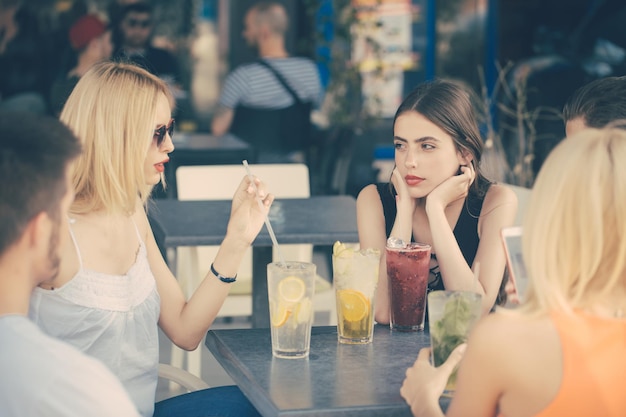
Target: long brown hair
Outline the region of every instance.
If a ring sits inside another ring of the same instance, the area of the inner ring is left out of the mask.
[[[397,119],[400,115],[408,111],[415,111],[423,116],[443,130],[451,136],[458,151],[462,153],[471,155],[476,177],[470,188],[469,192],[474,195],[480,196],[484,195],[490,183],[479,168],[483,149],[483,143],[479,130],[475,113],[472,106],[471,93],[457,82],[443,79],[437,79],[419,84],[403,101],[399,107],[394,117],[394,126]]]

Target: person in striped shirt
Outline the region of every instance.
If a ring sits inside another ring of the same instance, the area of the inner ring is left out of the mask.
[[[297,160],[307,141],[311,108],[319,107],[323,97],[321,82],[316,64],[308,58],[289,56],[285,46],[285,36],[288,26],[288,19],[286,11],[282,5],[272,2],[261,2],[254,5],[245,15],[245,28],[243,34],[248,44],[258,49],[260,60],[255,62],[239,66],[227,76],[223,86],[217,109],[212,121],[212,134],[221,135],[230,132],[250,142],[259,152],[258,156],[259,162],[278,162],[286,160]]]

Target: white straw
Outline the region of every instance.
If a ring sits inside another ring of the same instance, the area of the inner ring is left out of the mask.
[[[284,266],[285,262],[283,257],[279,246],[274,232],[269,220],[269,218],[266,214],[265,219],[265,224],[268,231],[273,244],[276,249],[280,261]],[[261,198],[259,195],[254,178],[250,170],[247,160],[243,160],[243,164],[246,170],[248,176],[251,182],[255,192],[257,201],[262,212],[265,208]]]

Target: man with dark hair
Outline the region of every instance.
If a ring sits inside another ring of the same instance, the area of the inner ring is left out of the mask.
[[[76,349],[43,333],[27,318],[30,296],[35,287],[55,277],[60,265],[59,249],[63,239],[68,237],[67,213],[74,195],[69,173],[69,164],[80,152],[79,142],[69,129],[55,118],[27,113],[1,111],[0,117],[0,176],[3,182],[0,192],[0,341],[0,413],[3,417],[24,416],[138,416],[137,411],[119,382],[100,362],[88,357]]]
[[[154,11],[151,5],[145,2],[135,2],[124,6],[119,12],[117,26],[119,33],[119,44],[115,45],[114,59],[131,62],[149,71],[165,81],[171,86],[178,86],[181,82],[179,66],[175,56],[165,49],[157,48],[151,44],[154,26]]]
[[[578,131],[588,127],[601,128],[612,122],[619,120],[626,120],[626,76],[617,77],[613,76],[595,80],[581,87],[570,96],[565,105],[563,111],[563,115],[566,125],[566,135],[570,136]]]
[[[212,132],[216,135],[221,135],[229,131],[251,143],[258,152],[258,162],[288,162],[292,160],[302,160],[302,152],[309,142],[310,130],[310,115],[312,107],[319,107],[323,94],[318,70],[314,62],[307,58],[289,56],[285,46],[285,36],[288,26],[288,18],[285,8],[277,2],[258,2],[246,14],[244,22],[245,28],[243,35],[249,45],[257,48],[260,57],[259,61],[238,67],[226,78],[212,123]]]

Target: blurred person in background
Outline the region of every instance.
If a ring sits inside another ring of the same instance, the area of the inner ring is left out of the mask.
[[[119,25],[121,18],[122,13],[127,5],[142,2],[147,0],[110,0],[107,9],[107,14],[109,18],[110,26],[112,30],[112,42],[115,50],[121,43],[121,38],[122,36],[120,32]]]
[[[39,23],[35,12],[29,8],[28,4],[19,0],[3,0],[0,4],[0,109],[23,110],[41,114],[47,113],[48,109],[46,97],[48,88],[46,71],[50,66],[50,48],[40,32]]]
[[[286,10],[281,4],[273,2],[258,2],[245,15],[243,35],[249,45],[258,49],[260,61],[240,66],[230,73],[225,80],[218,103],[218,107],[213,117],[211,129],[214,135],[222,135],[229,131],[252,144],[259,151],[257,162],[302,162],[304,158],[304,150],[309,143],[311,134],[310,115],[312,107],[319,107],[323,96],[319,74],[315,63],[307,58],[289,56],[285,46],[285,36],[289,24]]]
[[[580,87],[567,99],[562,112],[565,125],[566,137],[570,137],[587,128],[602,128],[612,123],[620,121],[626,121],[626,76],[609,76],[592,81]],[[520,301],[513,283],[507,282],[505,289],[507,294],[507,299],[514,304],[519,304]],[[616,127],[626,128],[623,124]]]
[[[565,124],[566,135],[570,136],[587,127],[600,128],[618,120],[626,120],[626,76],[613,76],[599,79],[591,82],[581,87],[570,96],[564,106],[563,113]]]
[[[166,82],[176,97],[180,90],[181,77],[179,65],[176,56],[164,49],[156,47],[151,43],[155,25],[154,18],[154,9],[150,3],[139,1],[130,3],[120,8],[117,18],[117,29],[119,33],[119,44],[114,45],[113,59],[117,61],[130,62],[147,70]]]
[[[52,86],[50,94],[50,107],[53,114],[58,116],[71,92],[79,80],[94,64],[110,58],[112,51],[111,36],[111,32],[104,21],[96,15],[91,14],[80,17],[71,27],[68,36],[72,50],[77,54],[76,65],[70,71],[56,79]]]

